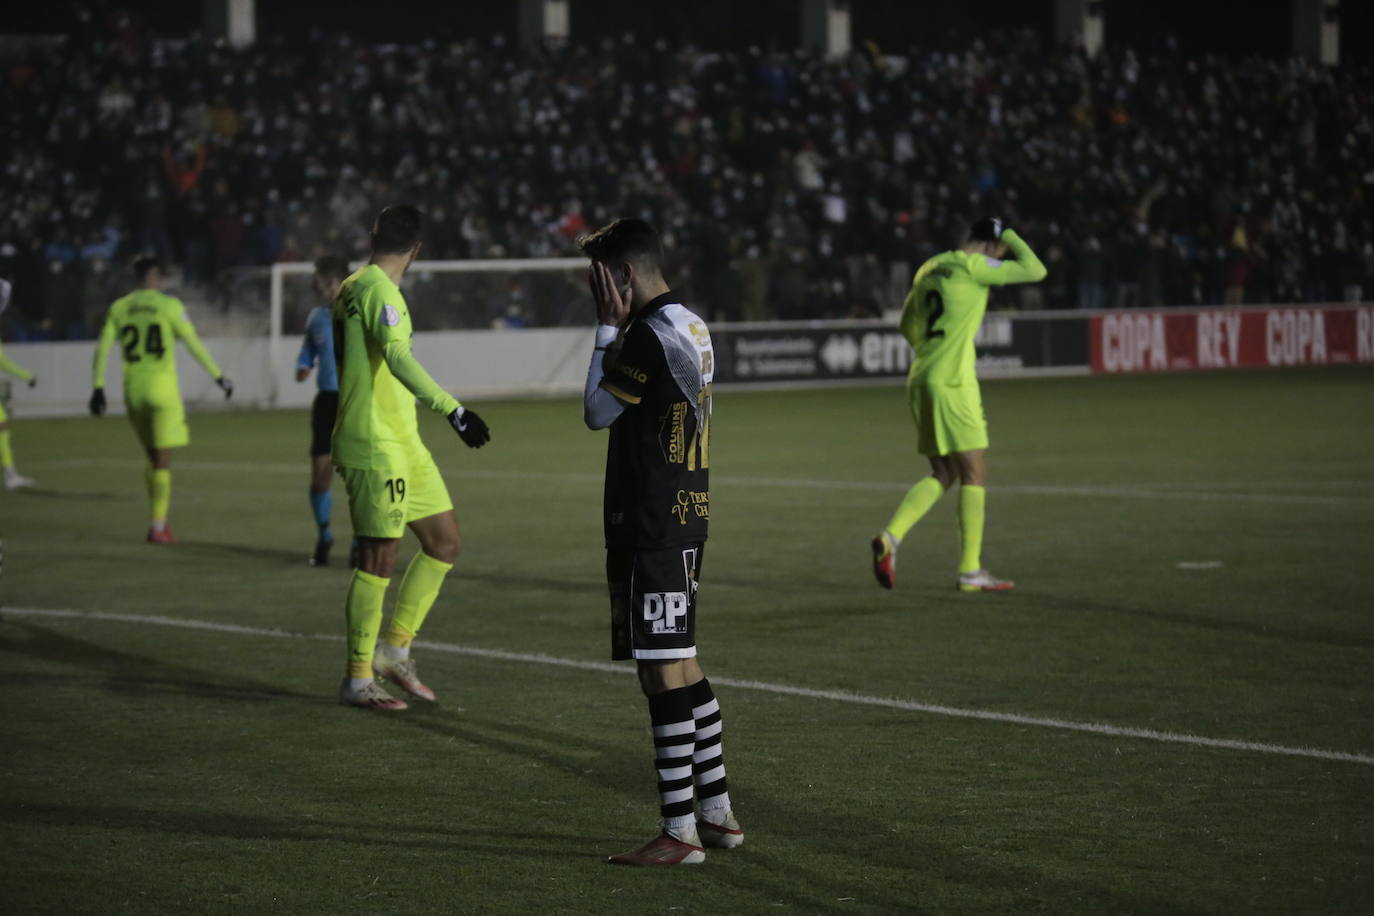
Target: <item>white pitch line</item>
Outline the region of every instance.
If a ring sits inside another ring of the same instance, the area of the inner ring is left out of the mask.
[[[712,677],[716,684],[754,691],[952,717],[1230,750],[1354,763],[1374,766],[1374,755],[1201,736],[1184,733],[1083,722],[933,704],[860,694],[841,690],[826,690],[726,677]],[[0,608],[0,618],[6,615],[55,619],[97,620],[274,638],[337,642],[344,641],[341,635],[296,633],[280,630],[183,618],[63,609]],[[634,672],[631,665],[563,658],[537,653],[523,653],[420,640],[414,645],[439,652],[505,661],[625,675]]]
[[[1244,502],[1329,505],[1374,504],[1374,496],[1335,496],[1274,493],[1221,492],[1183,489],[1163,484],[1144,484],[1134,486],[994,485],[993,490],[999,494],[1114,498],[1200,502]],[[908,489],[912,481],[900,482],[852,481],[826,479],[741,477],[718,475],[711,480],[715,485],[791,489],[893,492]],[[479,469],[442,471],[444,477],[458,480],[471,479],[542,480],[561,482],[602,482],[605,475],[592,473],[507,471]],[[180,470],[298,474],[302,474],[303,463],[248,463],[205,461],[187,461],[176,465]],[[143,468],[144,463],[135,460],[113,459],[67,459],[52,464],[65,467]]]

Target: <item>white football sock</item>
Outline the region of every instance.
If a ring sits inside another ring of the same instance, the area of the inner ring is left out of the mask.
[[[730,805],[728,793],[724,793],[711,799],[712,807],[703,807],[701,814],[702,820],[717,826],[724,825],[730,816]]]
[[[675,817],[665,818],[663,822],[663,827],[666,833],[680,841],[696,845],[701,845],[697,832],[694,815],[689,814]]]

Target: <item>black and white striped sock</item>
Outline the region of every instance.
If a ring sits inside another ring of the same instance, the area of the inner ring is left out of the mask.
[[[693,801],[693,758],[695,726],[689,688],[677,688],[648,698],[653,730],[661,814],[665,830],[674,833],[695,825]]]
[[[714,822],[713,814],[723,816],[730,809],[722,747],[722,725],[720,708],[708,680],[704,679],[688,687],[694,722],[694,750],[692,756],[692,768],[697,797],[705,819]]]

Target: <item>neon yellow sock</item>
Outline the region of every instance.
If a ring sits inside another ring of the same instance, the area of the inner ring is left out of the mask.
[[[0,468],[6,468],[13,467],[14,463],[10,440],[10,432],[7,428],[6,430],[0,430]]]
[[[935,477],[927,477],[911,487],[901,502],[888,524],[886,529],[899,543],[907,533],[938,501],[944,493],[944,488]]]
[[[346,600],[345,608],[347,627],[348,677],[372,679],[372,661],[383,612],[383,604],[390,579],[372,575],[359,569],[354,572]]]
[[[960,489],[959,514],[961,533],[961,556],[959,572],[963,573],[981,569],[981,548],[983,537],[985,517],[985,488],[981,486],[962,485]]]
[[[419,551],[408,566],[399,589],[397,604],[392,621],[385,638],[387,644],[397,648],[408,648],[414,638],[437,597],[445,577],[452,568],[452,564],[441,562]]]
[[[171,495],[171,469],[157,469],[149,468],[146,474],[146,480],[150,505],[151,518],[154,523],[165,522],[169,511]]]

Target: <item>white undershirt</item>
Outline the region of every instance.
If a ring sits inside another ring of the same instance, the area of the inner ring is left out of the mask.
[[[611,425],[624,410],[625,404],[599,385],[605,373],[603,365],[606,350],[616,339],[619,330],[613,326],[599,325],[596,330],[595,345],[590,362],[584,392],[584,420],[589,429],[602,429]]]

